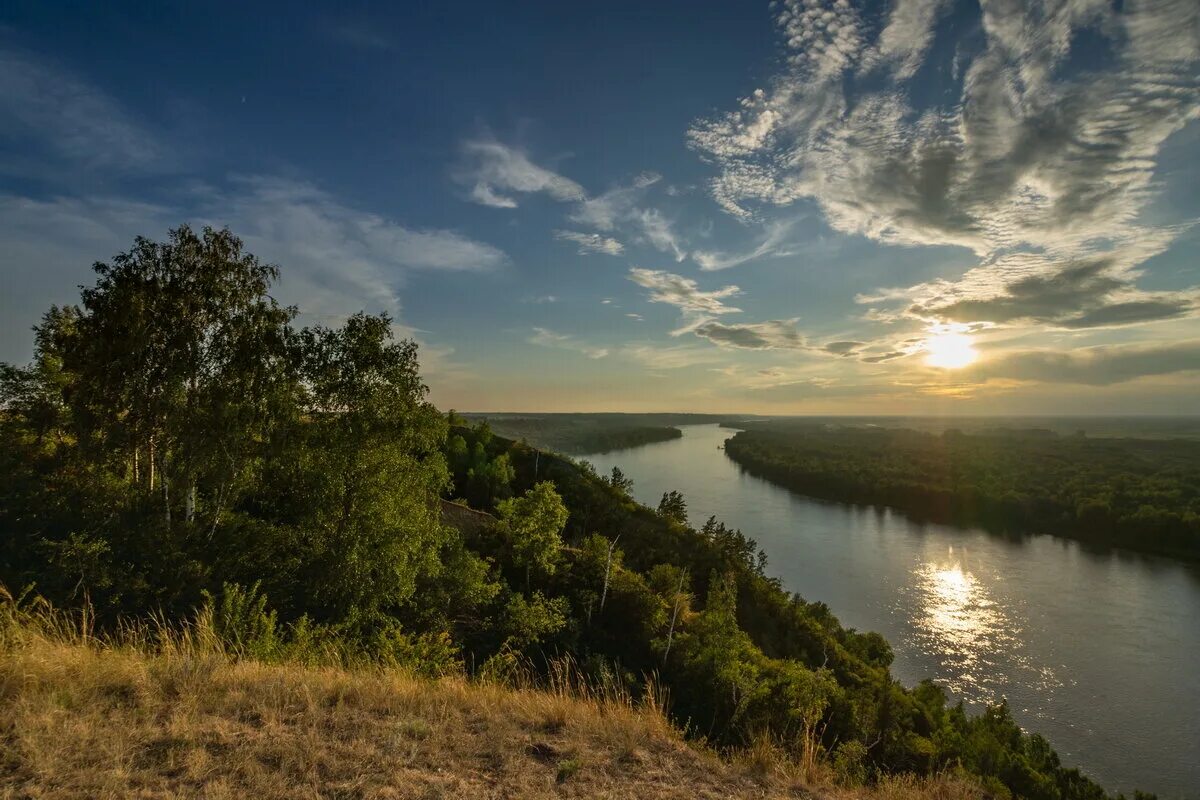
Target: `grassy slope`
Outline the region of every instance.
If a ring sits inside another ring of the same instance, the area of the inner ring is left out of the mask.
[[[363,671],[233,661],[214,649],[176,644],[152,654],[132,647],[110,647],[76,637],[35,634],[15,636],[0,630],[0,798],[234,797],[455,798],[624,797],[657,798],[804,797],[956,800],[976,795],[968,786],[947,779],[921,783],[901,780],[868,791],[836,788],[820,775],[806,782],[766,751],[727,762],[708,750],[687,744],[656,709],[559,692],[513,689],[455,679],[429,681],[386,670]]]

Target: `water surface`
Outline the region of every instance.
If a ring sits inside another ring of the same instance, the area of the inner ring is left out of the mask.
[[[891,510],[826,503],[806,498],[746,474],[717,447],[734,432],[711,425],[683,426],[684,438],[613,453],[585,456],[603,475],[617,465],[634,481],[634,497],[654,507],[665,490],[682,491],[694,526],[714,515],[757,540],[769,557],[768,573],[808,599],[825,601],[846,626],[883,633],[895,649],[894,675],[908,686],[930,676],[973,708],[1003,695],[1022,726],[1046,735],[1066,765],[1078,765],[1110,791],[1147,790],[1166,798],[1200,798],[1200,566],[1111,550],[1091,550],[1077,542],[1049,536],[1009,538],[970,529],[914,522]]]

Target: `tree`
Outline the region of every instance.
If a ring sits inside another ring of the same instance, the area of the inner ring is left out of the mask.
[[[613,466],[609,480],[610,485],[622,492],[627,494],[632,490],[633,484],[632,479],[627,478],[619,467]]]
[[[510,545],[514,565],[525,570],[527,587],[532,570],[544,575],[552,575],[556,571],[562,545],[561,532],[567,522],[568,512],[551,481],[544,481],[534,485],[523,497],[502,501],[497,507],[501,528]]]
[[[687,525],[687,506],[682,494],[674,490],[663,494],[657,509],[659,515],[683,525]]]
[[[437,500],[449,484],[442,449],[446,434],[446,419],[426,400],[427,388],[419,379],[416,344],[408,340],[394,342],[389,317],[360,314],[350,317],[342,328],[307,327],[298,338],[303,383],[305,420],[289,433],[287,449],[273,463],[266,499],[275,517],[299,530],[302,567],[301,583],[311,595],[317,614],[333,619],[368,619],[407,600],[414,592],[418,578],[439,571],[438,555],[449,534],[440,521]]]
[[[159,492],[164,519],[169,527],[175,507],[182,504],[187,522],[195,517],[199,492],[205,493],[214,528],[271,424],[281,416],[280,402],[287,403],[292,375],[287,357],[289,326],[295,310],[280,307],[267,293],[279,270],[244,252],[242,242],[227,230],[205,229],[198,235],[185,225],[170,231],[164,244],[138,237],[132,249],[94,267],[99,279],[94,287],[83,289],[81,311],[53,310],[39,330],[42,360],[51,353],[61,358],[68,380],[72,419],[81,445],[125,466],[130,482],[143,492]]]

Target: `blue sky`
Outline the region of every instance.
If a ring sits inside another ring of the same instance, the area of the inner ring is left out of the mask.
[[[1200,397],[1200,82],[1200,7],[1192,0],[1154,2],[901,0],[866,3],[802,2],[331,5],[155,4],[115,11],[107,4],[8,3],[0,17],[0,360],[28,359],[32,325],[50,303],[73,302],[93,263],[180,223],[227,225],[284,272],[277,295],[302,309],[303,320],[334,324],[357,309],[393,314],[399,332],[421,342],[423,370],[439,405],[467,410],[698,410],[779,413],[1187,413]]]

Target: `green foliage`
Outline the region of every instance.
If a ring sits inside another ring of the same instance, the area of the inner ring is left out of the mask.
[[[657,509],[660,516],[682,525],[686,525],[688,521],[686,503],[681,493],[673,490],[663,494]]]
[[[552,482],[544,481],[535,485],[522,497],[503,501],[497,506],[500,528],[510,547],[512,562],[528,574],[532,571],[544,576],[553,575],[558,566],[562,544],[561,533],[569,515]]]
[[[227,651],[239,657],[260,660],[271,660],[278,656],[282,647],[282,642],[278,629],[277,614],[267,609],[267,597],[260,593],[260,584],[256,582],[248,590],[237,584],[224,584],[219,600],[205,591],[206,608],[203,613],[211,618],[212,629]]]
[[[633,486],[633,481],[625,476],[623,472],[618,467],[614,466],[609,477],[609,484],[620,491],[627,494],[631,493]]]
[[[96,266],[97,283],[83,290],[81,307],[50,309],[37,331],[35,357],[27,367],[1,370],[0,458],[11,478],[0,491],[0,522],[7,534],[0,545],[0,577],[19,586],[34,580],[52,598],[66,602],[88,597],[104,618],[156,609],[183,615],[223,582],[267,585],[289,620],[308,615],[325,623],[357,623],[394,612],[411,598],[419,581],[438,575],[451,534],[440,522],[436,504],[449,479],[442,453],[447,425],[426,399],[412,342],[393,342],[388,318],[353,315],[342,328],[292,329],[293,310],[280,308],[268,293],[278,271],[243,251],[241,242],[227,231],[192,232],[186,226],[172,231],[164,244],[138,238],[132,249]]]
[[[453,475],[456,491],[472,505],[478,508],[491,508],[499,501],[511,497],[511,483],[515,475],[507,455],[503,452],[496,454],[490,452],[493,435],[485,419],[472,429],[458,428],[450,439],[446,448],[448,464]]]
[[[566,600],[560,597],[547,598],[538,590],[528,597],[518,593],[511,594],[505,606],[502,626],[505,636],[505,646],[517,651],[522,650],[541,642],[551,635],[563,629],[566,624],[569,609]]]

